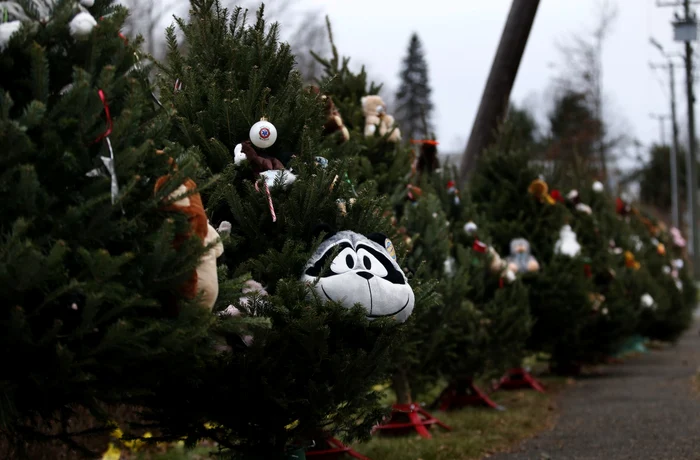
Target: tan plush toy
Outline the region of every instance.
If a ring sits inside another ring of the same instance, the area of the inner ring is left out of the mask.
[[[394,117],[386,113],[386,107],[381,97],[377,95],[369,95],[362,97],[361,102],[365,119],[365,126],[364,133],[366,137],[375,135],[378,124],[379,128],[378,135],[383,136],[392,131],[388,138],[389,142],[398,142],[401,138],[401,134],[398,127],[394,128],[395,122]]]
[[[202,294],[201,305],[210,310],[212,309],[217,299],[219,290],[218,283],[216,259],[223,254],[223,246],[219,239],[219,234],[209,223],[204,209],[200,194],[196,193],[185,196],[191,191],[196,189],[196,184],[189,178],[167,197],[178,200],[163,207],[164,210],[183,213],[187,216],[192,230],[184,235],[177,235],[174,243],[176,247],[193,234],[201,238],[205,246],[215,243],[202,257],[199,264],[189,280],[180,287],[181,295],[188,299],[194,299],[197,295]],[[165,186],[171,176],[167,175],[159,178],[155,183],[154,190],[156,192]]]

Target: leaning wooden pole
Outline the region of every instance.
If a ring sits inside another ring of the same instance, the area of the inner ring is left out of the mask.
[[[460,167],[460,181],[464,187],[481,153],[493,143],[499,125],[503,120],[508,108],[511,92],[539,4],[539,0],[513,0],[509,15],[507,19],[482,97],[480,104]]]

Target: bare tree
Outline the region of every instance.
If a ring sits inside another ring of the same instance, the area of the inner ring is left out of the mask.
[[[609,36],[618,13],[617,5],[609,0],[599,0],[597,4],[597,21],[594,29],[573,36],[568,43],[563,44],[559,47],[564,62],[562,72],[555,81],[559,90],[568,93],[579,93],[585,95],[587,104],[595,117],[600,123],[600,128],[597,133],[596,148],[599,166],[604,180],[609,180],[608,173],[608,167],[613,159],[610,152],[621,145],[625,136],[614,135],[607,131],[606,114],[604,110],[604,100],[602,82],[603,71],[602,58],[604,43]]]
[[[187,11],[189,1],[175,0],[168,0],[164,1],[152,0],[121,0],[121,3],[129,9],[129,15],[124,26],[124,32],[129,36],[143,35],[144,39],[144,50],[148,53],[156,58],[162,58],[165,51],[163,44],[165,35],[164,30],[172,16],[182,14]]]

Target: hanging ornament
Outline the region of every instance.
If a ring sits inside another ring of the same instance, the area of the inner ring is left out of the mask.
[[[554,189],[550,192],[550,196],[555,200],[561,203],[564,203],[565,201],[560,191],[556,189]]]
[[[657,306],[655,301],[651,295],[647,293],[646,293],[641,296],[640,301],[641,305],[646,308],[650,309],[655,310]]]
[[[616,200],[616,213],[622,216],[626,216],[631,210],[631,208],[629,204],[628,204],[623,200],[619,197],[617,197]]]
[[[573,203],[573,204],[577,204],[580,202],[580,198],[579,193],[576,189],[572,189],[567,195],[567,199]]]
[[[595,181],[592,185],[592,190],[597,193],[602,193],[604,190],[604,185],[599,181]]]
[[[624,253],[625,265],[626,267],[631,268],[635,270],[638,270],[641,266],[641,265],[638,261],[637,262],[633,253],[629,251],[625,251]]]
[[[576,234],[572,229],[570,225],[564,225],[560,230],[560,238],[555,244],[554,252],[557,254],[565,255],[572,258],[578,256],[581,251],[581,245],[578,243]]]
[[[418,187],[411,185],[413,184],[408,184],[407,187],[407,196],[410,201],[415,202],[416,202],[418,198],[422,195],[422,190]]]
[[[105,93],[102,89],[98,90],[98,94],[103,104],[106,119],[107,127],[105,131],[93,141],[93,144],[105,140],[110,154],[110,157],[100,157],[106,170],[108,171],[110,179],[110,192],[112,204],[115,204],[119,193],[119,187],[116,172],[114,154],[109,135],[110,136],[112,132],[113,124]],[[105,176],[100,169],[94,169],[86,173],[86,176],[90,177],[94,177]]]
[[[476,232],[478,228],[476,224],[472,221],[468,221],[464,226],[464,229],[465,233],[469,236],[471,236]]]
[[[583,203],[577,203],[575,207],[576,210],[580,212],[584,213],[588,215],[592,215],[592,211],[591,207]]]
[[[675,227],[670,228],[670,232],[672,236],[674,245],[680,248],[682,248],[686,246],[686,241],[683,237],[679,229]]]
[[[539,178],[534,180],[533,180],[528,188],[528,192],[536,198],[542,202],[546,202],[551,205],[556,204],[556,200],[549,194],[548,190],[548,186],[546,182]]]
[[[662,243],[658,243],[657,248],[657,253],[662,256],[666,255],[666,249],[664,244]]]
[[[454,205],[459,206],[461,201],[460,198],[459,191],[456,186],[454,181],[450,180],[447,184],[447,188],[448,192],[454,196]]]
[[[252,126],[249,133],[250,140],[257,148],[267,148],[273,145],[277,138],[277,131],[275,126],[264,117]]]
[[[315,162],[322,168],[324,169],[327,168],[329,163],[327,159],[323,157],[319,156],[316,156],[315,158]]]

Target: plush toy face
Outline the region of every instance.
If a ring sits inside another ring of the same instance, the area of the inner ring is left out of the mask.
[[[510,251],[512,255],[519,254],[530,254],[530,246],[528,241],[522,238],[518,238],[511,241],[510,246]]]
[[[359,303],[363,305],[367,312],[367,318],[372,319],[384,317],[391,317],[400,322],[405,322],[414,309],[415,297],[405,275],[387,248],[392,244],[384,235],[374,234],[368,237],[349,231],[343,231],[333,235],[321,244],[309,261],[302,276],[302,280],[313,285],[318,294],[324,299],[339,302],[348,309]]]
[[[384,113],[385,109],[384,103],[381,97],[377,95],[369,95],[361,98],[361,102],[365,116],[372,115],[376,116],[380,116]]]

